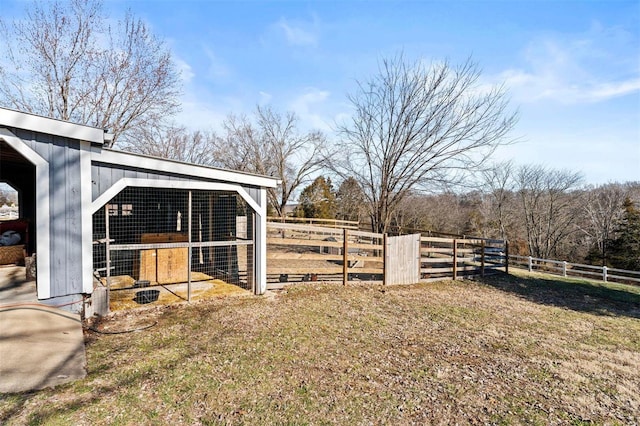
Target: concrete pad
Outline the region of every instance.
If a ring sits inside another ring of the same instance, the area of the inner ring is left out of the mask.
[[[0,270],[0,393],[10,393],[40,389],[72,381],[86,376],[86,360],[82,325],[80,316],[66,311],[37,302],[36,287],[35,281],[26,279],[25,267],[13,266],[2,266]]]
[[[0,305],[0,393],[11,393],[41,389],[73,381],[86,376],[86,359],[82,325],[80,316],[60,309],[37,303],[23,302]]]
[[[21,301],[37,302],[36,280],[26,280],[26,270],[24,266],[6,265],[8,266],[0,266],[0,304]]]

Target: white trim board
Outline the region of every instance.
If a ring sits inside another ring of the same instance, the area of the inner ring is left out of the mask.
[[[180,181],[145,179],[131,178],[121,178],[104,193],[91,203],[91,214],[95,213],[119,193],[127,187],[144,187],[168,189],[201,190],[236,192],[246,201],[256,214],[257,229],[253,229],[255,233],[254,250],[254,287],[255,294],[263,294],[266,290],[266,220],[267,216],[266,199],[266,189],[260,188],[260,203],[256,202],[241,185],[213,182],[191,181]]]
[[[37,283],[37,293],[38,299],[48,299],[51,293],[50,284],[50,228],[49,183],[49,165],[47,161],[29,147],[28,147],[24,141],[5,128],[0,128],[0,138],[19,153],[27,160],[35,166],[36,170],[36,186],[35,190],[36,206],[36,225]]]
[[[257,175],[235,171],[204,166],[187,163],[112,150],[102,150],[98,152],[92,151],[92,161],[120,166],[127,166],[139,170],[143,169],[152,172],[165,172],[182,175],[186,177],[196,177],[262,187],[275,188],[279,181],[272,177]]]
[[[91,182],[91,146],[89,142],[84,141],[80,141],[80,182],[81,204],[82,208],[81,215],[81,226],[82,230],[81,234],[82,248],[82,283],[83,293],[90,294],[93,292],[93,265],[92,250],[93,230],[92,224],[93,218],[91,212],[83,206],[90,206],[92,197],[92,187],[86,182]]]
[[[22,129],[42,133],[91,142],[100,144],[104,144],[106,132],[102,129],[63,121],[32,114],[21,112],[0,107],[0,125]]]
[[[123,190],[128,187],[143,187],[169,189],[198,190],[225,191],[238,193],[250,206],[256,212],[260,212],[262,207],[250,196],[242,186],[233,184],[213,182],[189,181],[180,181],[128,178],[121,178],[106,191],[91,203],[91,214],[96,212],[114,197]]]

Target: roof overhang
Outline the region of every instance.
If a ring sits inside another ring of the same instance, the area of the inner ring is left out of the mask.
[[[112,140],[112,135],[107,133],[102,129],[89,126],[76,124],[0,107],[0,126],[20,129],[89,142],[96,145],[91,150],[91,161],[114,165],[116,167],[128,167],[181,175],[187,177],[194,177],[202,179],[221,181],[266,188],[275,188],[281,182],[275,178],[232,170],[211,167],[114,150],[106,149],[103,145]]]
[[[54,119],[0,107],[0,126],[12,127],[20,129],[48,134],[90,142],[90,143],[102,145],[106,140],[110,140],[111,136],[102,129],[97,128]]]
[[[108,149],[93,149],[91,155],[92,162],[97,162],[107,164],[111,164],[117,167],[128,167],[147,170],[181,175],[187,177],[194,177],[222,181],[267,188],[275,188],[280,183],[278,179],[272,177],[194,164],[154,157]]]

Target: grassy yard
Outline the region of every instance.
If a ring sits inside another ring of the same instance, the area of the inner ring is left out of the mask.
[[[114,424],[453,424],[632,424],[640,422],[640,288],[594,284],[587,281],[521,273],[516,276],[489,277],[483,282],[457,281],[384,288],[380,286],[299,285],[272,296],[224,298],[193,304],[120,312],[98,325],[100,330],[112,332],[155,325],[143,331],[123,334],[87,333],[88,378],[75,383],[35,393],[0,396],[0,424]]]

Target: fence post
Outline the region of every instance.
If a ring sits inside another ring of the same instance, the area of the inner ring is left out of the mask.
[[[483,239],[481,242],[481,277],[484,277],[485,275],[485,242]]]
[[[345,287],[348,281],[348,231],[345,227],[343,230],[343,284]]]
[[[422,252],[421,254],[422,243],[421,239],[423,234],[419,233],[421,234],[416,234],[417,236],[418,250],[417,249],[418,265],[418,281],[419,283],[422,278],[422,271],[421,273],[422,265]]]
[[[505,273],[508,274],[509,274],[509,245],[508,241],[505,241]]]
[[[388,279],[387,268],[388,264],[387,259],[387,235],[385,232],[383,235],[383,248],[382,252],[383,260],[383,285],[387,286],[387,277]]]
[[[455,239],[453,239],[453,280],[455,281],[457,278],[457,240]]]
[[[606,282],[607,282],[607,274],[608,268],[605,266],[602,267],[603,271],[603,281]]]
[[[563,261],[562,268],[563,277],[566,277],[567,275],[567,262],[565,261]]]
[[[528,259],[528,271],[531,272],[532,272],[533,267],[532,262],[532,256],[529,256]]]

